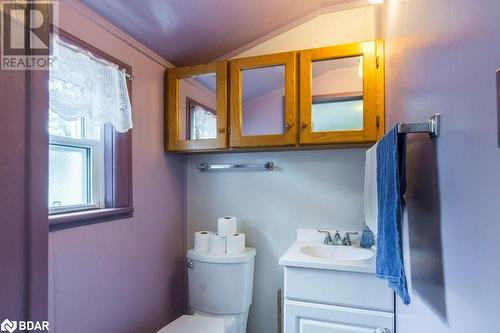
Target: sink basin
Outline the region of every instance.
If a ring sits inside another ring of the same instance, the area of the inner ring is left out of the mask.
[[[376,258],[376,250],[360,248],[356,238],[352,246],[341,246],[327,245],[323,244],[323,240],[324,236],[318,233],[318,229],[297,229],[297,239],[286,251],[279,259],[279,265],[286,267],[294,267],[301,268],[320,269],[336,271],[342,271],[357,272],[375,274]],[[347,230],[341,230],[339,233],[347,232]],[[330,231],[330,233],[335,232],[336,228]]]
[[[373,251],[367,249],[355,247],[347,246],[318,245],[308,245],[300,247],[300,252],[305,255],[316,258],[325,259],[335,260],[340,261],[359,261],[371,259],[374,255]]]

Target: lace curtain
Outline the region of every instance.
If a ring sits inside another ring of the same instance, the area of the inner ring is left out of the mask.
[[[192,106],[191,109],[191,122],[192,120],[191,129],[191,140],[206,139],[213,139],[217,137],[216,129],[216,125],[217,120],[215,115],[199,106]]]
[[[125,70],[120,70],[117,65],[95,57],[90,52],[64,42],[54,35],[53,40],[53,62],[50,70],[49,91],[49,109],[65,120],[72,121],[84,117],[88,119],[94,126],[99,126],[105,123],[111,123],[118,132],[126,132],[133,127],[130,101],[127,88]]]

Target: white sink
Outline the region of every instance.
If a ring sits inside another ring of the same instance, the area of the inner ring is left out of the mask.
[[[319,233],[317,229],[297,229],[297,239],[279,259],[280,266],[332,270],[369,273],[374,274],[376,262],[376,251],[371,249],[367,249],[359,247],[359,240],[357,236],[352,238],[352,246],[347,246],[323,245],[324,235]],[[347,231],[341,230],[338,232],[342,235]],[[334,233],[338,229],[335,229],[329,232]]]
[[[366,249],[357,247],[347,246],[319,245],[306,245],[300,247],[300,252],[308,256],[316,258],[343,261],[355,261],[366,260],[371,259],[374,255],[373,251]]]

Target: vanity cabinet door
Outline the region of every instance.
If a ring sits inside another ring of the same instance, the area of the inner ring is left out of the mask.
[[[394,332],[394,316],[392,313],[337,306],[286,300],[285,301],[285,314],[284,333],[390,333]]]
[[[297,128],[296,123],[297,117],[296,64],[296,51],[230,60],[230,147],[235,148],[250,148],[287,146],[294,145],[297,140]]]
[[[300,144],[304,145],[315,144],[356,143],[375,142],[384,132],[384,122],[383,41],[369,41],[365,42],[300,51],[300,87],[299,91],[300,103]]]
[[[220,62],[211,64],[167,69],[167,88],[167,140],[166,151],[182,152],[212,150],[227,148],[227,62]]]

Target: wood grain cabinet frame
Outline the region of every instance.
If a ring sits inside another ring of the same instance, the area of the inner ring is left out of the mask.
[[[364,42],[300,51],[299,58],[300,73],[299,84],[300,114],[300,145],[323,144],[341,144],[374,142],[384,134],[384,89],[383,40]],[[363,129],[357,130],[313,132],[311,123],[312,115],[312,62],[340,58],[354,57],[363,55]]]
[[[227,148],[227,62],[216,63],[186,67],[167,69],[166,81],[167,97],[167,112],[166,151],[173,151],[182,152],[204,150],[214,150]],[[216,73],[216,105],[217,127],[217,135],[216,139],[211,139],[189,140],[180,138],[180,119],[181,111],[179,108],[179,80],[209,73]]]
[[[236,59],[230,61],[230,146],[233,148],[248,148],[288,146],[295,145],[297,141],[297,128],[296,120],[297,116],[296,79],[297,73],[296,68],[297,56],[297,52],[285,52],[274,54],[259,56]],[[243,130],[242,101],[242,70],[270,67],[280,65],[285,65],[285,99],[284,130],[283,134],[261,135],[253,135],[243,136]]]

